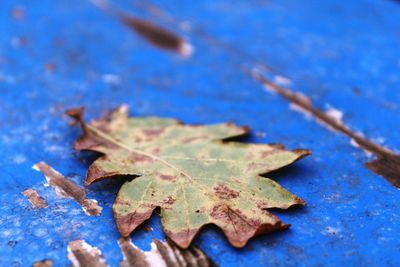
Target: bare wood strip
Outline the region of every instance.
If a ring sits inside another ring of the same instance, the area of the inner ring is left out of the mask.
[[[45,162],[39,162],[33,166],[34,169],[39,171],[44,174],[49,185],[53,186],[58,194],[64,197],[69,197],[73,198],[76,202],[80,204],[87,215],[92,216],[97,216],[101,214],[102,209],[98,204],[96,200],[90,199],[86,199],[86,194],[84,190],[73,182],[67,179],[61,174],[55,170]]]
[[[36,208],[46,208],[47,206],[47,204],[44,198],[41,197],[34,189],[30,188],[22,192],[23,195],[27,197],[30,203]]]

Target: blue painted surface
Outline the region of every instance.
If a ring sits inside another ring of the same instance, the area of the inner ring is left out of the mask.
[[[293,224],[290,230],[252,239],[246,248],[239,250],[230,247],[218,229],[208,227],[194,241],[220,266],[330,266],[343,265],[366,266],[399,266],[400,239],[399,208],[400,192],[382,178],[366,170],[362,165],[368,158],[363,152],[351,146],[347,137],[334,133],[288,108],[288,104],[278,96],[266,93],[261,86],[241,71],[242,66],[254,66],[262,62],[292,80],[292,87],[309,95],[317,106],[323,109],[330,105],[344,112],[344,121],[351,127],[393,149],[400,148],[399,114],[400,28],[400,5],[394,1],[290,1],[151,1],[164,12],[164,16],[152,14],[130,1],[119,1],[117,6],[127,12],[149,18],[183,34],[195,47],[195,54],[188,60],[152,47],[114,19],[85,1],[0,1],[0,178],[0,266],[30,266],[32,262],[48,258],[53,260],[57,266],[68,266],[66,247],[71,240],[82,239],[101,249],[110,266],[118,266],[122,256],[116,241],[119,236],[112,218],[111,207],[119,186],[117,182],[105,181],[87,189],[89,197],[97,199],[104,208],[101,217],[87,217],[73,201],[57,197],[52,188],[44,187],[44,176],[30,168],[37,161],[45,161],[81,185],[88,165],[95,157],[91,154],[74,152],[70,145],[80,133],[78,128],[68,126],[68,119],[62,114],[67,107],[85,106],[89,120],[122,103],[130,104],[132,115],[155,115],[178,118],[189,123],[210,123],[228,121],[248,125],[256,132],[266,132],[265,137],[251,137],[250,142],[284,143],[288,148],[309,148],[314,155],[273,176],[281,184],[307,201],[305,208],[275,213],[285,222]],[[133,243],[147,250],[152,238],[163,238],[159,218],[155,214],[148,224],[155,230],[148,232],[138,229],[132,236]],[[38,210],[32,208],[21,192],[31,186],[48,201],[49,208]],[[25,19],[17,20],[11,14],[17,5],[25,10]],[[106,74],[117,75],[117,83],[107,82]],[[54,64],[55,69],[49,72],[47,64]]]

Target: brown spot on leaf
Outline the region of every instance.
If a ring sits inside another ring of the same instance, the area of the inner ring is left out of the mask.
[[[270,149],[272,150],[260,151],[260,156],[261,158],[265,158],[272,155],[277,153],[280,150]]]
[[[228,187],[227,185],[223,184],[219,184],[213,188],[215,193],[220,199],[227,200],[231,199],[236,198],[239,196],[239,192],[233,190]]]
[[[214,206],[212,212],[211,210],[210,216],[218,222],[219,221],[223,224],[228,224],[232,225],[232,228],[221,227],[223,230],[229,241],[233,246],[241,248],[241,247],[245,246],[249,239],[255,235],[267,233],[277,230],[286,229],[290,226],[283,223],[276,217],[270,213],[265,210],[264,215],[262,216],[267,216],[273,219],[273,223],[263,223],[259,220],[251,219],[246,216],[238,209],[233,209],[226,205],[223,204],[221,205]]]
[[[269,146],[275,148],[273,149],[284,150],[285,148],[286,147],[282,144],[268,144]]]
[[[134,153],[130,155],[129,158],[132,162],[149,163],[153,162],[155,160],[149,156],[144,155],[135,153]]]
[[[161,174],[160,177],[162,180],[173,181],[175,181],[177,179],[176,175],[169,175]]]
[[[163,204],[172,205],[174,202],[175,204],[176,199],[170,196],[168,197],[167,198],[163,200]]]
[[[46,208],[47,206],[47,204],[45,200],[33,189],[29,188],[30,189],[25,190],[22,194],[27,197],[30,203],[36,208]]]
[[[208,137],[206,136],[197,136],[193,137],[190,137],[182,140],[182,143],[186,144],[191,143],[196,141],[208,139]]]
[[[145,136],[152,137],[157,137],[163,133],[164,132],[164,128],[154,128],[152,129],[144,129],[142,130]]]
[[[152,149],[151,152],[152,155],[159,155],[161,150],[160,149],[159,147]]]

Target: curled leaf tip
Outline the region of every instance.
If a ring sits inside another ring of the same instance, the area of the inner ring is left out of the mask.
[[[76,108],[66,109],[65,114],[76,120],[80,122],[84,120],[83,119],[84,107],[80,107]]]

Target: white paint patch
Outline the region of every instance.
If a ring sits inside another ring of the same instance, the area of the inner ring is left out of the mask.
[[[18,154],[14,156],[12,160],[13,163],[16,164],[21,164],[25,162],[27,161],[25,160],[27,160],[25,156],[21,154]]]
[[[129,105],[127,104],[123,104],[119,106],[118,111],[123,114],[127,114],[129,109]]]
[[[354,141],[353,137],[350,141],[350,143],[352,146],[357,148],[363,150],[368,157],[372,157],[374,154],[367,150],[362,148],[356,141],[355,139]],[[363,136],[363,134],[359,132],[357,132],[357,135]]]
[[[32,169],[36,170],[36,171],[40,172],[40,170],[37,165],[38,164],[34,164],[32,167]]]
[[[338,235],[341,231],[341,229],[337,227],[327,226],[324,232],[326,234],[330,236]]]
[[[189,43],[185,41],[183,41],[179,46],[178,53],[179,51],[179,54],[186,58],[187,58],[191,57],[194,52],[194,47]]]
[[[343,116],[343,112],[339,110],[332,107],[329,107],[325,113],[330,117],[336,121],[338,123],[342,125],[343,125],[343,120],[342,122]]]
[[[106,83],[111,85],[116,86],[121,84],[121,80],[119,76],[114,74],[105,74],[102,76],[102,80]]]
[[[150,266],[159,267],[167,267],[167,265],[163,258],[162,257],[154,242],[152,242],[151,245],[151,250],[147,252],[144,252],[146,259]],[[174,258],[173,256],[172,258]]]
[[[274,78],[274,83],[275,83],[281,86],[288,86],[292,85],[292,81],[288,78],[280,75],[276,75]]]
[[[307,110],[296,104],[292,103],[291,102],[289,106],[291,110],[296,111],[303,114],[308,120],[314,119],[317,123],[334,132],[337,132],[337,130],[333,128],[333,127],[321,120],[317,118]],[[325,113],[331,118],[333,119],[339,124],[345,127],[348,127],[343,124],[342,120],[343,116],[343,112],[339,110],[333,108],[329,108]],[[305,97],[304,101],[311,103],[309,99]]]
[[[65,151],[65,148],[61,146],[51,145],[53,146],[46,147],[45,149],[47,152],[58,153]]]

